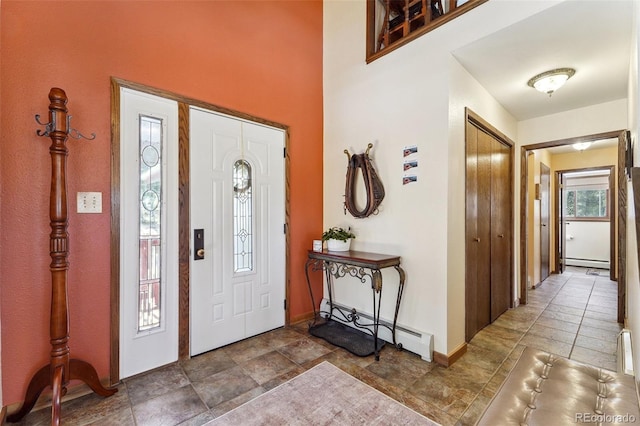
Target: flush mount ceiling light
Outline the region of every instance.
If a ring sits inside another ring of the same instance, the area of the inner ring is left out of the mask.
[[[591,144],[591,142],[584,142],[580,143],[576,143],[572,145],[575,150],[581,151],[586,150]]]
[[[553,92],[559,88],[571,77],[575,74],[575,70],[571,68],[559,68],[553,70],[547,71],[537,75],[530,79],[527,84],[540,92],[547,93],[550,97]]]

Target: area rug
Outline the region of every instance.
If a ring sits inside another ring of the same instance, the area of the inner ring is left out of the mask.
[[[277,387],[207,423],[208,426],[239,425],[329,425],[428,425],[438,426],[438,424],[401,404],[368,385],[351,376],[325,360],[318,365]]]

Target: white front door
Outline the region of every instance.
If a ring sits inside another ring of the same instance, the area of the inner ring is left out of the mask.
[[[191,337],[191,356],[285,325],[285,276],[285,210],[284,131],[277,129],[192,107],[190,114],[190,181],[191,261],[190,275]],[[200,239],[204,252],[198,253],[193,247]]]
[[[178,115],[177,102],[123,88],[121,92],[120,195],[120,378],[124,378],[176,361],[178,357],[178,136]]]

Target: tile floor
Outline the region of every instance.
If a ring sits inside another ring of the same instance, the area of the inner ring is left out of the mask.
[[[467,353],[449,368],[423,361],[417,355],[388,347],[382,350],[379,363],[371,357],[360,358],[309,335],[305,323],[280,329],[123,381],[116,395],[106,399],[92,394],[63,403],[63,425],[201,425],[326,360],[411,408],[444,425],[469,425],[474,424],[515,363],[525,346],[532,346],[566,357],[612,370],[616,370],[616,337],[621,327],[616,323],[617,283],[608,280],[608,275],[595,276],[585,274],[586,269],[572,268],[562,275],[553,275],[535,290],[530,290],[529,304],[508,311],[492,324],[479,332],[469,344]],[[20,424],[26,425],[47,425],[50,420],[50,409],[29,413]]]

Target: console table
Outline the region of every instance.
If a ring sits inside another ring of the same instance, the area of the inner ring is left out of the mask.
[[[400,256],[396,256],[358,251],[350,251],[340,252],[323,250],[317,251],[309,250],[308,259],[305,265],[305,272],[314,312],[314,321],[309,327],[310,333],[344,348],[357,355],[364,356],[374,353],[375,359],[379,361],[379,351],[385,343],[378,338],[378,330],[381,325],[390,330],[394,346],[400,350],[403,346],[396,342],[395,334],[398,314],[405,281],[405,273],[401,266]],[[363,283],[370,282],[373,296],[373,321],[369,323],[361,323],[359,314],[353,308],[349,313],[344,311],[334,304],[333,296],[334,290],[334,279],[349,276],[359,279]],[[393,267],[399,274],[399,283],[392,327],[380,323],[380,307],[383,284],[381,269]],[[324,270],[328,289],[329,311],[324,311],[317,309],[309,277],[309,272]],[[346,323],[352,323],[365,333],[359,332],[351,327],[344,327],[343,335],[335,338],[327,338],[328,328],[335,327],[337,323]],[[320,314],[325,314],[326,322],[318,324],[318,319]],[[362,352],[362,345],[368,346],[366,351]]]

